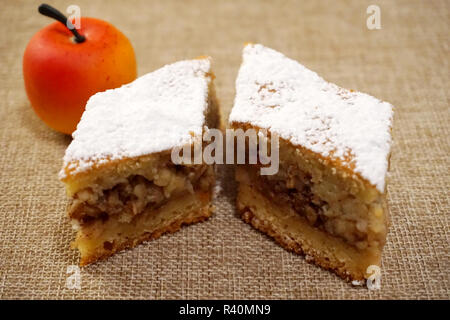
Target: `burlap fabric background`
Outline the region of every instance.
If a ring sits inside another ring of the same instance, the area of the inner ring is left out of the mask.
[[[120,254],[102,263],[81,269],[81,290],[66,289],[67,267],[78,262],[78,254],[68,248],[74,234],[65,215],[66,194],[57,177],[64,151],[71,139],[47,128],[34,114],[24,93],[21,60],[24,49],[31,36],[51,20],[37,14],[38,1],[3,1],[0,19],[2,26],[0,46],[0,298],[125,298],[169,299],[174,298],[362,298],[450,298],[449,257],[449,122],[449,1],[157,1],[70,1],[49,1],[62,10],[74,3],[80,5],[83,15],[96,17],[112,22],[130,38],[136,50],[140,76],[167,63],[206,54],[213,56],[218,97],[225,115],[229,113],[234,98],[234,82],[241,59],[242,43],[249,41],[262,43],[297,59],[329,80],[345,87],[367,92],[396,106],[395,141],[389,190],[392,225],[384,252],[381,290],[375,292],[352,287],[334,275],[307,263],[302,257],[289,253],[236,217],[234,209],[234,189],[231,168],[222,168],[220,175],[225,179],[216,200],[217,212],[210,220]],[[381,6],[382,30],[370,31],[366,28],[366,7],[373,2]]]

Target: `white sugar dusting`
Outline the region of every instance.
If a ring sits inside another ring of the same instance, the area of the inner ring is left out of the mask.
[[[118,88],[95,94],[88,100],[85,111],[73,135],[73,139],[66,151],[64,158],[64,165],[72,173],[77,173],[91,168],[94,163],[100,163],[111,160],[144,155],[166,150],[189,143],[196,137],[201,136],[205,120],[204,113],[207,107],[210,59],[197,59],[178,62],[164,67],[137,79],[131,83]],[[59,174],[62,180],[65,176],[64,167]]]
[[[229,122],[245,122],[275,132],[293,144],[307,148],[325,157],[340,159],[342,164],[354,170],[376,187],[380,192],[384,192],[386,175],[388,167],[388,157],[392,143],[390,131],[393,115],[393,105],[383,102],[369,95],[344,89],[327,82],[314,72],[293,60],[276,51],[257,44],[251,44],[244,47],[243,60],[236,83],[236,96]]]

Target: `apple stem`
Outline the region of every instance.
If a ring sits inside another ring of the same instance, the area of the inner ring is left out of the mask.
[[[86,40],[85,36],[79,34],[75,27],[70,20],[66,19],[68,18],[58,10],[51,6],[47,4],[41,4],[38,8],[39,13],[54,19],[64,24],[73,34],[77,43],[81,43],[85,41]]]

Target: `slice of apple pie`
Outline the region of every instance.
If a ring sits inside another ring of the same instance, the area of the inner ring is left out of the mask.
[[[134,246],[146,240],[154,239],[167,232],[175,232],[183,225],[205,220],[212,214],[210,203],[211,191],[215,181],[214,167],[203,162],[190,164],[176,164],[172,161],[171,152],[174,148],[184,146],[189,148],[202,139],[203,131],[217,126],[219,119],[209,58],[201,58],[175,63],[143,76],[131,83],[118,88],[95,94],[90,98],[64,157],[64,165],[59,178],[65,183],[70,202],[68,208],[68,214],[77,232],[76,240],[71,244],[81,252],[80,264],[85,265],[107,257],[120,250]]]
[[[326,81],[300,64],[271,49],[258,45],[249,44],[244,48],[243,60],[236,83],[236,99],[229,119],[231,128],[265,130],[269,137],[279,136],[279,171],[272,175],[261,175],[261,164],[239,165],[236,171],[236,178],[239,183],[237,202],[238,210],[245,221],[272,237],[284,247],[297,253],[305,254],[308,261],[333,271],[347,280],[363,280],[368,277],[367,268],[371,265],[380,265],[381,254],[386,238],[389,222],[386,200],[386,184],[385,179],[389,165],[393,108],[390,104],[365,94],[343,89]]]

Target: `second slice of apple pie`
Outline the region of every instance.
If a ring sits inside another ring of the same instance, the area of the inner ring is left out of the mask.
[[[308,260],[335,272],[343,278],[360,281],[368,277],[368,266],[380,266],[382,248],[385,244],[389,221],[386,199],[386,176],[389,163],[393,106],[368,95],[341,88],[326,81],[300,64],[269,48],[250,44],[244,48],[243,60],[236,83],[236,100],[230,116],[230,126],[237,129],[265,129],[270,136],[276,134],[280,137],[279,146],[279,171],[272,175],[262,175],[258,164],[239,165],[236,171],[236,178],[239,183],[237,206],[242,218],[256,228],[269,235],[286,248],[295,252],[305,254]]]

